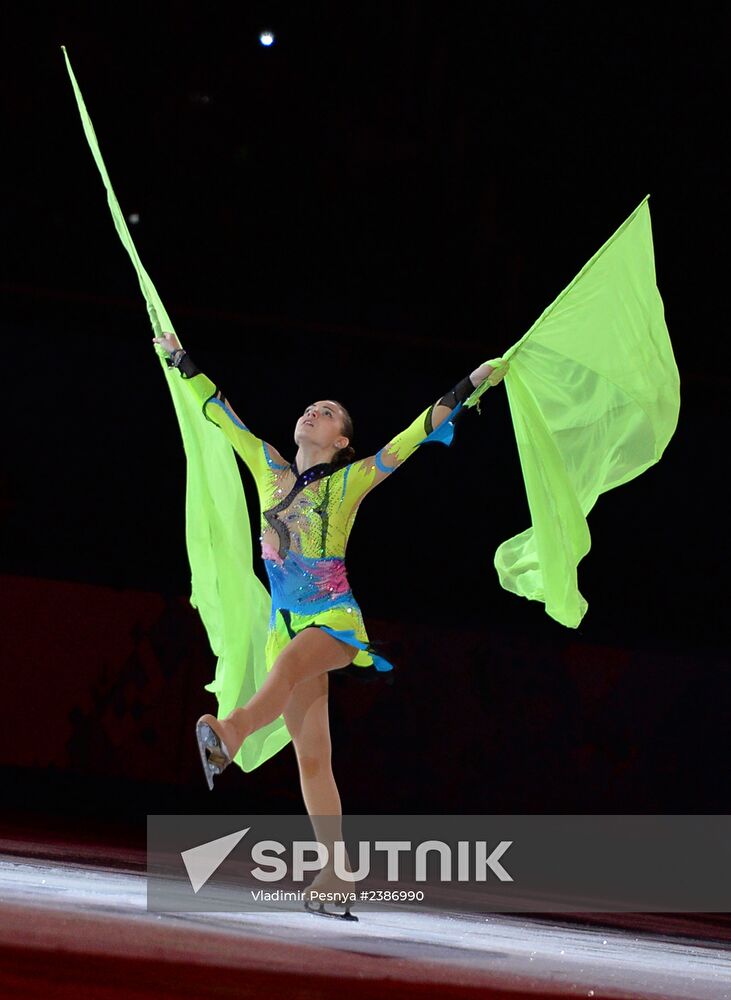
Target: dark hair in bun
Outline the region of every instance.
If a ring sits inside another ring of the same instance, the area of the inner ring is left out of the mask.
[[[342,467],[352,462],[355,457],[355,450],[350,444],[346,447],[338,450],[333,458],[332,464],[337,468]],[[348,411],[336,400],[332,400],[339,406],[342,413],[342,434],[352,442],[354,434],[353,422]]]

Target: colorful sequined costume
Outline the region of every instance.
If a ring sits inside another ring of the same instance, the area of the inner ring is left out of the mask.
[[[352,664],[363,667],[374,665],[378,671],[390,671],[393,665],[377,653],[369,641],[362,615],[349,583],[345,563],[347,543],[363,498],[377,485],[384,480],[421,445],[434,440],[450,444],[461,405],[454,390],[438,401],[452,411],[436,428],[432,426],[433,405],[427,408],[405,429],[374,455],[337,468],[331,463],[320,463],[300,473],[295,463],[286,461],[272,445],[256,436],[238,417],[225,397],[213,382],[187,359],[189,367],[180,373],[201,404],[203,415],[221,429],[252,474],[257,488],[261,513],[260,540],[272,599],[265,654],[268,670],[278,654],[293,637],[307,627],[316,626],[359,649]],[[465,398],[470,387],[465,379]]]

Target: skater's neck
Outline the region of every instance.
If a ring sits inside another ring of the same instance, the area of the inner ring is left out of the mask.
[[[330,464],[333,459],[332,448],[325,449],[310,445],[306,446],[303,445],[298,448],[294,463],[295,469],[298,475],[302,474],[312,467],[325,463]]]

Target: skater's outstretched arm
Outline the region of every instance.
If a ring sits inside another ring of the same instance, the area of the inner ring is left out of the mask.
[[[268,469],[274,470],[288,468],[288,464],[273,446],[256,436],[239,418],[222,392],[204,373],[200,371],[187,353],[183,349],[174,333],[166,333],[161,337],[154,337],[153,341],[161,345],[168,353],[167,363],[177,368],[181,376],[200,401],[205,418],[220,428],[258,481],[259,476]]]
[[[450,417],[453,423],[462,413],[462,404],[485,379],[490,379],[490,385],[498,384],[505,375],[485,363],[476,369],[424,411],[405,429],[398,434],[375,454],[354,462],[343,470],[343,504],[354,511],[368,492],[385,479],[424,443],[428,440],[440,440],[439,429]]]

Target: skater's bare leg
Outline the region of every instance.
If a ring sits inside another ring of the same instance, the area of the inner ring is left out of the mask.
[[[328,708],[329,673],[325,672],[300,683],[296,686],[284,711],[284,718],[293,741],[299,769],[302,794],[317,840],[324,845],[328,853],[326,864],[307,887],[309,891],[350,893],[355,887],[351,880],[339,878],[334,872],[334,857],[335,843],[342,840],[342,805],[332,769],[332,752]],[[348,855],[344,850],[342,864],[346,872],[351,871]]]
[[[249,735],[282,715],[297,685],[330,670],[340,668],[349,664],[357,653],[357,649],[314,627],[305,629],[294,637],[280,653],[272,666],[266,679],[260,688],[244,706],[233,711],[224,719],[218,720],[216,728],[220,730],[227,749],[233,758]]]
[[[298,764],[303,799],[313,825],[315,836],[328,850],[327,872],[333,868],[335,842],[342,840],[342,805],[332,768],[332,749],[329,723],[328,704],[329,678],[327,671],[300,683],[295,688],[283,713],[287,728],[292,737]],[[347,852],[344,856],[345,866],[349,871]]]

